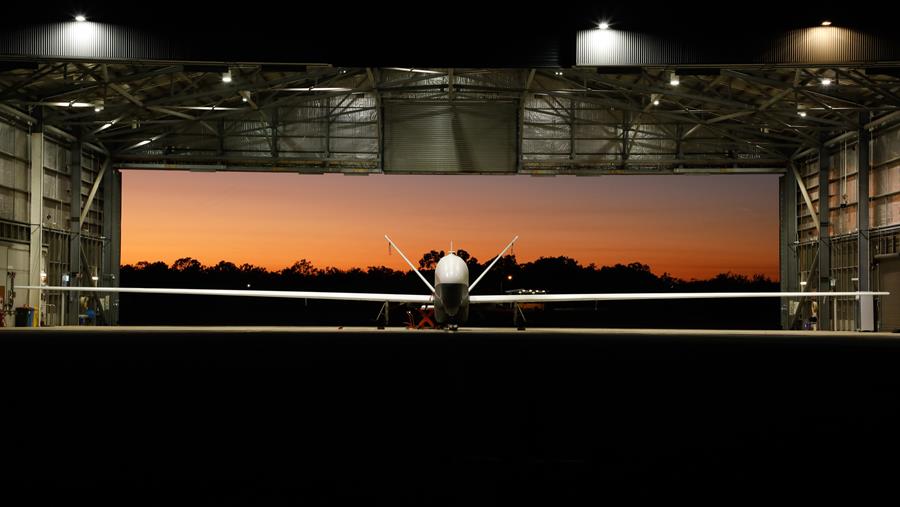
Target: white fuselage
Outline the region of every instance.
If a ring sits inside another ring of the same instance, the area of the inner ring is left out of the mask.
[[[469,275],[468,268],[464,260],[452,252],[451,252],[440,259],[435,269],[435,312],[437,320],[442,323],[452,318],[459,318],[464,321],[467,315]]]

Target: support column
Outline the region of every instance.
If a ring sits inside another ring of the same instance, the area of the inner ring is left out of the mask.
[[[797,183],[793,174],[789,173],[779,178],[780,230],[780,283],[781,291],[790,292],[799,292],[799,280],[798,261],[795,243],[797,236]],[[791,312],[791,304],[797,300],[782,299],[781,310],[781,323],[783,329],[789,329],[794,321],[794,316]]]
[[[870,291],[870,265],[869,212],[869,177],[870,163],[869,158],[870,132],[865,126],[870,120],[869,112],[862,112],[859,117],[860,127],[858,134],[857,154],[858,158],[857,163],[858,173],[857,177],[858,203],[858,291]],[[874,312],[874,303],[871,296],[860,297],[857,322],[859,331],[875,331]]]
[[[29,275],[28,284],[34,286],[41,285],[43,229],[43,177],[44,143],[42,113],[39,109],[36,116],[39,121],[35,124],[30,136],[30,191],[29,195],[30,201],[29,215],[30,233],[29,266]],[[28,304],[34,308],[39,320],[42,309],[41,298],[41,290],[28,290]]]
[[[819,190],[819,217],[820,224],[818,244],[818,291],[831,291],[830,235],[829,226],[830,215],[829,202],[830,195],[829,186],[829,172],[831,165],[831,160],[824,143],[819,148],[819,176],[818,180]],[[831,330],[831,301],[827,298],[818,298],[818,330]]]
[[[70,286],[81,286],[81,226],[80,219],[82,208],[81,190],[82,186],[82,145],[80,139],[72,144],[69,157],[70,179],[70,197],[68,274]],[[69,291],[65,296],[67,300],[67,309],[65,319],[66,325],[77,325],[80,308],[79,299],[79,293]]]
[[[102,278],[103,284],[112,287],[120,286],[119,278],[120,274],[121,228],[121,172],[117,169],[110,168],[103,183],[103,235],[105,239],[103,247],[103,274]],[[117,325],[119,313],[119,293],[109,293],[109,304],[106,310],[107,323],[111,325]]]

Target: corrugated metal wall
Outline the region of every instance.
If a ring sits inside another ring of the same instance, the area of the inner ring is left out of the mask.
[[[859,196],[858,191],[858,149],[856,141],[852,139],[833,148],[829,155],[831,164],[827,194],[822,193],[822,202],[828,202],[831,271],[828,276],[835,280],[835,290],[856,290],[858,286],[853,279],[859,276],[858,223]],[[900,125],[873,131],[870,147],[870,176],[868,205],[870,212],[870,252],[875,259],[896,252],[900,230]],[[800,280],[810,280],[805,290],[813,290],[819,278],[816,273],[816,252],[819,244],[816,226],[799,191],[797,197],[797,239],[800,243],[795,250],[798,257]],[[838,299],[831,302],[833,311],[833,328],[839,330],[855,330],[857,301],[850,299]],[[801,161],[797,167],[815,208],[820,214],[820,191],[817,158]],[[882,290],[893,281],[888,280],[894,271],[880,269],[878,260],[872,273],[872,288]],[[896,301],[893,296],[882,300],[882,305],[893,305]],[[889,322],[881,320],[884,325],[894,325]]]
[[[170,60],[177,56],[170,42],[133,28],[93,22],[65,22],[59,23],[38,25],[15,31],[8,31],[0,35],[0,54],[6,55],[47,58],[72,58],[126,60],[140,59],[161,60]]]
[[[93,153],[83,152],[81,157],[82,177],[79,189],[73,189],[71,182],[71,146],[46,135],[44,139],[43,182],[43,211],[39,219],[44,227],[43,238],[43,261],[47,274],[47,284],[62,285],[62,274],[69,272],[69,244],[71,235],[70,204],[76,195],[84,203],[100,172],[102,160]],[[6,270],[16,271],[19,283],[27,282],[30,268],[29,259],[29,243],[33,229],[29,215],[30,152],[29,133],[25,128],[0,119],[0,260],[6,259],[0,266],[0,283],[5,283]],[[102,239],[103,207],[103,192],[97,192],[85,220],[81,233],[87,271],[99,274],[104,243]],[[47,294],[44,321],[54,326],[62,323],[63,296],[57,293]],[[24,292],[17,301],[17,306],[24,303]]]
[[[578,31],[576,38],[576,63],[581,66],[654,65],[704,63],[704,55],[696,49],[687,46],[680,41],[664,40],[647,34],[618,30],[604,30],[595,29]]]
[[[707,40],[701,46],[691,46],[677,40],[663,40],[646,34],[616,30],[602,30],[596,29],[579,31],[576,37],[576,66],[617,66],[716,64],[736,64],[745,63],[768,64],[836,64],[894,62],[900,60],[900,46],[896,42],[845,28],[816,26],[789,31],[780,37],[755,47],[751,41],[742,41],[737,46],[734,40]]]
[[[384,107],[384,172],[424,172],[447,173],[482,172],[513,173],[517,168],[516,141],[517,108],[515,103],[450,103],[434,104],[386,103]]]
[[[896,61],[900,56],[900,52],[895,44],[885,40],[880,40],[870,35],[849,29],[833,26],[819,26],[790,31],[777,40],[761,55],[756,59],[756,63],[781,63],[802,62],[812,64],[828,64],[860,62]]]

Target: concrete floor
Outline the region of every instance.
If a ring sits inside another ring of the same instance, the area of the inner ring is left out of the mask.
[[[608,336],[624,336],[647,337],[655,336],[676,337],[774,337],[787,339],[806,338],[840,338],[900,340],[900,333],[849,332],[843,331],[789,331],[779,330],[675,329],[573,328],[529,328],[523,331],[512,327],[504,328],[462,327],[457,331],[426,329],[410,329],[403,327],[390,327],[383,329],[370,327],[292,326],[69,326],[57,326],[40,328],[0,328],[0,333],[95,333],[99,335],[112,334],[150,333],[171,334],[191,333],[244,334],[252,333],[308,335],[313,334],[396,334],[429,336],[437,334],[444,335],[542,335],[553,336],[564,335],[601,337]]]
[[[72,499],[121,503],[122,497],[162,505],[174,498],[197,505],[269,505],[377,503],[428,505],[599,504],[611,494],[668,502],[675,497],[754,500],[839,500],[854,504],[895,494],[900,452],[900,373],[900,335],[814,332],[629,329],[462,329],[458,332],[362,328],[177,327],[81,328],[3,329],[0,333],[0,378],[4,443],[0,459],[0,490],[24,492],[35,504],[72,503]]]

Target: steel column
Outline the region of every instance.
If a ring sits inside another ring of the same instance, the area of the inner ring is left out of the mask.
[[[797,239],[797,194],[798,190],[796,178],[790,173],[779,178],[780,230],[780,286],[782,291],[793,292],[799,292],[799,277],[797,251],[794,244]],[[794,321],[794,315],[791,311],[791,304],[795,301],[783,299],[781,309],[781,323],[783,329],[789,329]]]
[[[82,182],[82,144],[80,140],[71,144],[69,159],[70,181],[69,249],[69,267],[68,272],[70,281],[68,285],[75,286],[81,286],[81,222],[82,200],[81,196]],[[67,309],[65,319],[65,323],[69,325],[77,325],[80,310],[79,293],[69,291],[66,295],[67,301]]]
[[[829,187],[829,174],[831,163],[831,159],[824,144],[819,146],[819,165],[818,192],[819,214],[818,261],[818,291],[831,291],[830,237],[829,222],[830,218],[829,201],[830,194]],[[830,302],[823,298],[818,298],[818,330],[832,330]]]
[[[111,287],[118,287],[120,274],[121,230],[121,172],[117,169],[110,169],[103,183],[103,236],[105,240],[103,247],[102,270],[102,284]],[[109,303],[105,309],[105,315],[107,319],[107,324],[118,325],[119,295],[116,293],[110,293],[109,298]]]
[[[870,115],[866,111],[859,114],[859,125],[857,151],[858,161],[857,165],[858,171],[857,177],[858,191],[857,207],[858,215],[858,291],[870,291],[870,262],[869,213],[869,181],[870,159],[869,155],[870,139],[870,131],[866,128]],[[871,296],[860,298],[859,311],[857,322],[860,331],[875,331],[874,312],[874,307]]]
[[[30,194],[29,221],[30,227],[29,272],[28,284],[34,286],[41,285],[43,230],[43,175],[44,147],[43,120],[33,126],[30,137]],[[28,290],[28,304],[34,308],[39,317],[42,311],[41,290]],[[42,120],[42,112],[38,110],[38,119]]]

